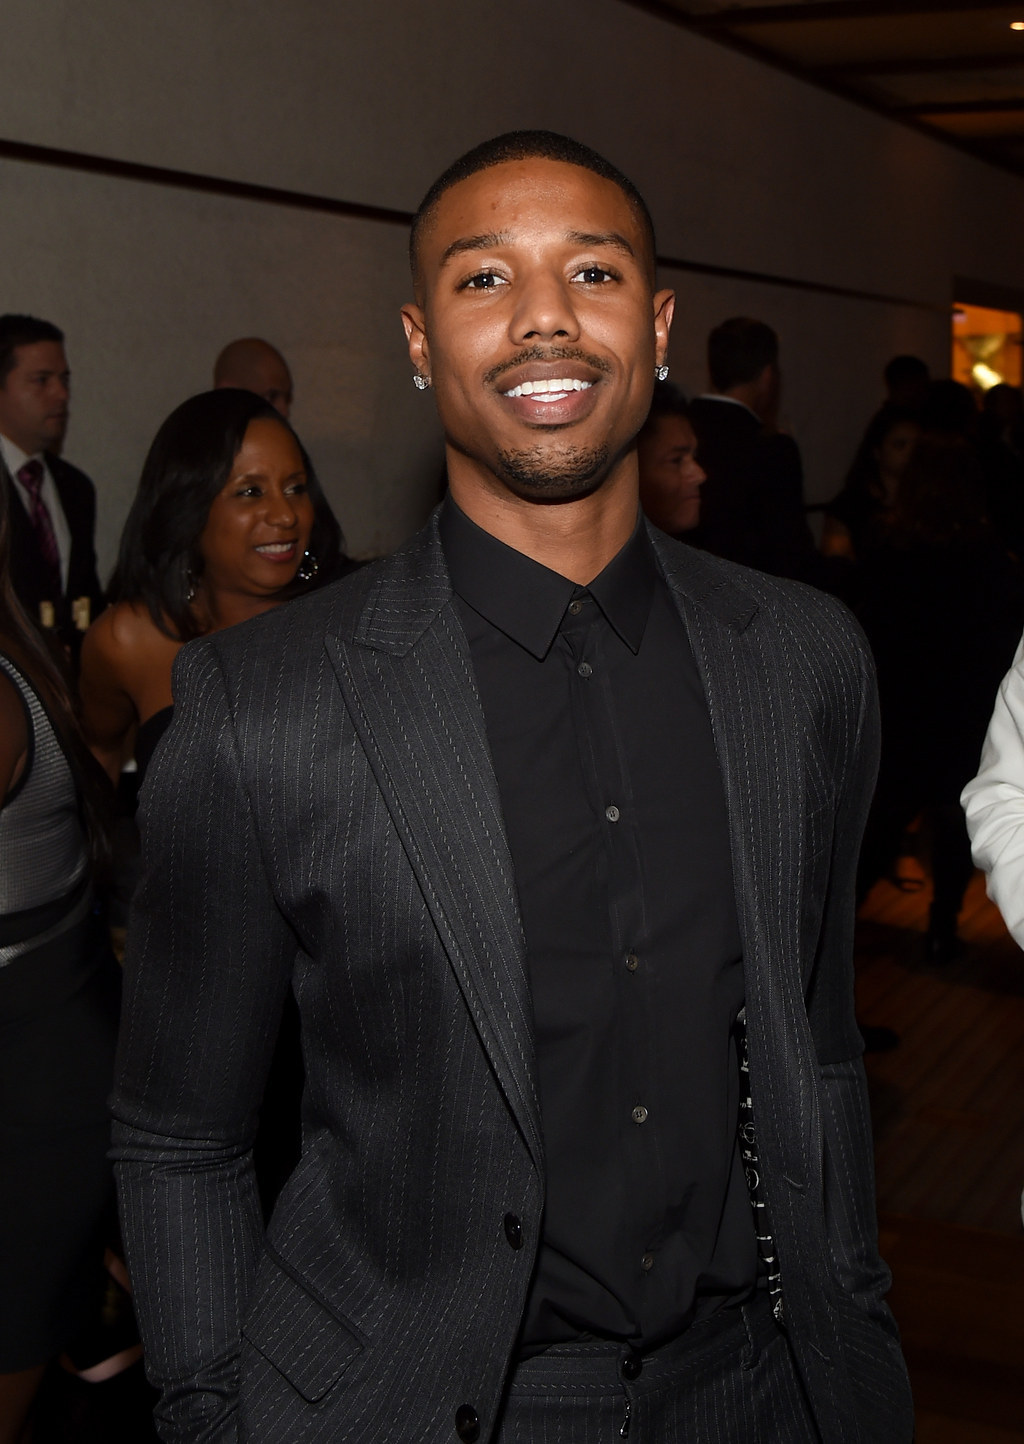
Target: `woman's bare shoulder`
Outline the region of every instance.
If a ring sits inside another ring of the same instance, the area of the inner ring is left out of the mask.
[[[145,605],[137,602],[118,602],[107,608],[89,628],[84,644],[84,650],[89,653],[98,654],[109,660],[138,656],[151,657],[155,650],[176,650],[181,645],[157,626]]]

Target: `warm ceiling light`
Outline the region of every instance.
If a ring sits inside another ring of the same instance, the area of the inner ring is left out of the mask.
[[[1024,21],[1015,21],[1010,23],[1010,28],[1016,31],[1024,31]]]

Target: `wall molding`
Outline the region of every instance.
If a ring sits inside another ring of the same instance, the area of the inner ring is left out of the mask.
[[[24,142],[0,139],[0,159],[213,195],[408,228],[413,220],[412,212],[182,170]],[[913,298],[879,293],[840,285],[661,255],[656,258],[660,268],[742,281],[872,303],[946,314],[950,307]]]

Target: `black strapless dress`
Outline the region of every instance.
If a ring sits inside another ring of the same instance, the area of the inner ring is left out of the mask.
[[[173,706],[167,706],[154,714],[139,726],[136,734],[135,753],[138,784],[141,785],[157,745],[169,726],[173,716]]]

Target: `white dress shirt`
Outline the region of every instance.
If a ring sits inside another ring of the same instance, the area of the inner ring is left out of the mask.
[[[43,467],[43,478],[39,496],[49,511],[56,539],[60,561],[62,589],[66,591],[71,547],[71,535],[54,480],[43,453],[37,452],[34,458],[40,461]],[[19,497],[27,513],[30,514],[30,499],[27,491],[17,479],[17,473],[24,464],[33,458],[26,454],[8,438],[0,432],[0,455],[13,481],[13,490]]]
[[[987,889],[1018,945],[1024,948],[1024,638],[1000,686],[981,755],[979,773],[964,789],[960,799],[966,811],[974,861],[987,873]]]

